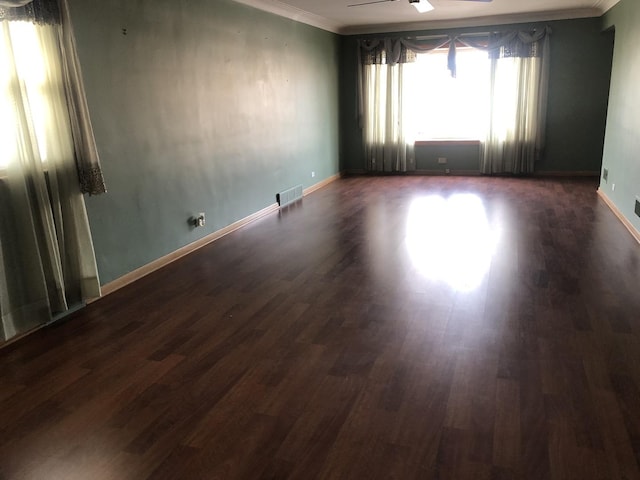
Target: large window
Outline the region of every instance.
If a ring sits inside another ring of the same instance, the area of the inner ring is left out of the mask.
[[[417,169],[414,146],[416,140],[481,140],[482,145],[479,157],[480,171],[486,174],[502,173],[531,174],[544,146],[551,29],[545,27],[528,31],[495,32],[471,37],[417,38],[391,38],[360,40],[359,117],[363,132],[365,169],[373,171],[405,171]],[[449,68],[455,71],[457,65],[457,75],[452,77]]]
[[[68,118],[61,118],[56,112],[56,103],[62,103],[63,88],[60,83],[62,75],[61,68],[57,56],[48,54],[46,45],[55,44],[57,35],[52,25],[38,25],[25,21],[3,22],[0,32],[4,35],[0,39],[0,142],[3,146],[0,156],[0,174],[20,156],[19,148],[25,148],[24,141],[18,140],[21,134],[17,125],[27,122],[40,159],[44,164],[55,150],[63,149],[65,154],[70,155],[73,148]],[[23,107],[16,108],[16,102],[18,98],[22,99]],[[51,134],[51,125],[56,125],[56,131]],[[65,143],[57,149],[52,145]],[[64,106],[57,111],[64,111]]]
[[[410,66],[406,86],[409,100],[405,118],[409,127],[408,136],[414,140],[453,140],[468,139],[479,140],[485,137],[489,114],[490,63],[486,52],[468,48],[458,48],[457,53],[457,76],[453,79],[447,64],[448,48],[418,55],[416,62]]]

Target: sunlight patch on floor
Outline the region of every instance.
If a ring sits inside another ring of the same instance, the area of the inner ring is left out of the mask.
[[[412,262],[418,271],[429,279],[445,282],[458,291],[472,291],[478,288],[489,270],[499,237],[499,231],[492,229],[487,217],[486,209],[480,197],[472,194],[456,194],[447,198],[437,195],[432,195],[415,199],[410,206],[406,230],[406,244]]]

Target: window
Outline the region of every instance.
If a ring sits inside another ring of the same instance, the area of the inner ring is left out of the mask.
[[[448,48],[418,55],[417,60],[408,70],[406,87],[409,93],[405,98],[409,99],[405,120],[409,128],[408,137],[414,140],[479,140],[485,138],[489,107],[490,63],[486,52],[469,48],[457,48],[457,77],[453,78],[447,66]]]
[[[532,173],[544,147],[549,65],[550,27],[528,32],[511,32],[493,33],[466,43],[478,48],[459,48],[446,50],[415,38],[360,40],[362,74],[359,80],[359,117],[363,132],[365,167],[372,171],[407,171],[416,168],[414,145],[419,140],[481,141],[480,170],[484,174],[507,173],[519,174]],[[453,78],[448,70],[450,60],[457,64],[457,78]],[[440,46],[463,41],[451,36],[442,40]]]
[[[19,155],[18,149],[21,142],[16,140],[20,135],[17,126],[23,119],[17,118],[23,111],[28,117],[36,142],[40,159],[45,164],[50,153],[47,130],[50,123],[56,122],[55,114],[50,105],[53,100],[48,93],[52,88],[62,89],[63,87],[52,82],[51,69],[59,70],[59,66],[48,61],[42,44],[51,37],[55,38],[53,27],[48,25],[38,25],[24,21],[3,22],[2,29],[3,37],[0,43],[0,142],[3,146],[0,156],[0,174]],[[24,98],[26,104],[23,110],[15,106],[16,98]],[[15,95],[17,89],[21,94]]]

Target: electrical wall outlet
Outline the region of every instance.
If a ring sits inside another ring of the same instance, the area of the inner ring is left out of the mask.
[[[205,214],[206,213],[202,212],[198,214],[194,221],[194,226],[197,227],[204,227],[205,225]]]
[[[439,157],[438,160],[438,164],[447,164],[447,158],[445,157]]]
[[[616,183],[612,184],[612,191],[615,191],[615,184]]]
[[[448,174],[450,174],[450,169],[446,168],[448,169],[445,169],[445,173]]]
[[[311,173],[311,177],[314,178],[315,176],[315,171],[312,171]]]

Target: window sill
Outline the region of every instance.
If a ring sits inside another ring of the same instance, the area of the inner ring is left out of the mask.
[[[447,146],[470,145],[480,145],[481,141],[476,139],[461,139],[441,140],[437,140],[416,140],[414,143],[415,146]]]

